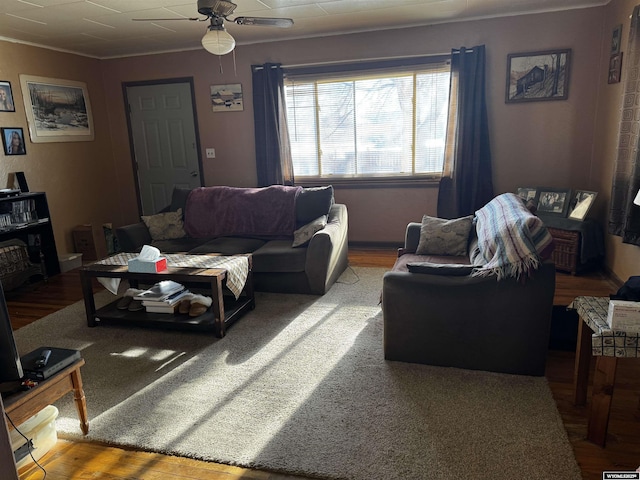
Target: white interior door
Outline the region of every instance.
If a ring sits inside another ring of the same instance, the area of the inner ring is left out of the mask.
[[[173,187],[186,187],[193,188],[201,186],[201,164],[196,132],[194,109],[192,103],[191,83],[186,82],[130,86],[126,87],[131,130],[140,200],[143,215],[153,214],[170,204]]]

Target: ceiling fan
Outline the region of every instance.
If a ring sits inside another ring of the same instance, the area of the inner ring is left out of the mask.
[[[217,55],[224,55],[231,52],[235,46],[235,40],[226,30],[224,26],[224,21],[227,20],[239,25],[262,26],[272,26],[282,28],[287,28],[293,26],[293,19],[287,18],[247,17],[243,16],[232,18],[228,18],[238,6],[229,0],[197,0],[197,11],[206,18],[180,18],[132,19],[135,21],[167,21],[171,20],[210,21],[207,31],[202,39],[202,44],[205,49],[211,53]]]

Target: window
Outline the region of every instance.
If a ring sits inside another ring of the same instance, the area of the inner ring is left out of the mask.
[[[360,179],[376,177],[420,177],[440,175],[443,167],[449,100],[450,66],[441,60],[437,63],[384,70],[304,75],[287,74],[285,78],[286,110],[295,177],[340,177]]]

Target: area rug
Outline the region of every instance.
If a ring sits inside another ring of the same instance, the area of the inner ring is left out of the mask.
[[[86,439],[246,467],[331,479],[409,479],[442,480],[464,478],[581,479],[573,452],[545,378],[510,375],[385,361],[383,357],[383,328],[379,297],[384,269],[375,268],[349,268],[325,296],[257,293],[255,310],[242,317],[221,340],[205,333],[111,326],[87,327],[82,303],[77,303],[15,332],[21,353],[46,345],[80,350],[87,364],[82,370],[91,430]],[[83,439],[71,394],[59,401],[58,435],[64,438]],[[97,295],[98,305],[114,298],[108,292]]]

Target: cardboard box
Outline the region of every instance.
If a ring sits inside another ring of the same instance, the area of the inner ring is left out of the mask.
[[[617,300],[610,300],[609,305],[607,319],[608,324],[612,330],[616,330],[635,333],[640,333],[640,302]]]
[[[61,272],[63,273],[78,268],[82,266],[82,261],[83,253],[65,253],[63,254],[59,254],[58,257]]]
[[[72,232],[75,252],[83,254],[85,260],[96,260],[101,259],[107,256],[107,248],[104,233],[102,227],[96,227],[90,224],[76,226]]]
[[[137,273],[158,273],[163,271],[167,269],[167,261],[165,257],[161,257],[155,261],[141,261],[137,259],[132,259],[128,261],[128,268],[130,272]]]

